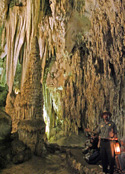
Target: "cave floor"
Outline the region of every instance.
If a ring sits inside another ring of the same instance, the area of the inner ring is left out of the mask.
[[[51,143],[56,144],[58,144],[59,147],[64,147],[62,148],[66,150],[62,151],[64,152],[56,151],[53,153],[49,153],[45,156],[47,157],[38,157],[33,155],[31,159],[21,164],[16,165],[14,164],[10,164],[4,169],[0,171],[0,174],[71,174],[82,173],[78,170],[74,170],[71,166],[73,165],[70,163],[74,163],[75,160],[77,164],[79,167],[79,164],[85,167],[86,167],[90,174],[102,174],[102,168],[99,167],[99,165],[90,165],[84,160],[84,156],[82,153],[82,148],[87,138],[83,135],[85,134],[81,134],[79,135],[72,135],[64,138],[64,137],[61,138],[57,140],[51,141]],[[67,154],[70,153],[70,155]]]
[[[0,171],[0,174],[71,174],[72,172],[68,167],[66,159],[66,153],[61,153],[57,151],[58,152],[48,154],[45,158],[38,157],[36,156],[32,156],[32,158],[30,160],[18,165],[13,164],[9,164],[6,168]],[[67,137],[63,137],[57,140],[54,140],[48,143],[58,144],[60,146],[65,148],[66,149],[72,147],[70,148],[77,147],[82,147],[84,142],[85,142],[85,137],[83,134],[77,135],[72,134],[72,135]]]
[[[32,158],[28,161],[25,162],[21,164],[16,165],[12,164],[8,165],[8,167],[2,170],[1,170],[0,174],[70,174],[70,170],[69,172],[68,169],[66,165],[65,156],[65,154],[50,154],[45,157],[47,158],[36,157],[38,156],[32,156]]]
[[[65,137],[62,137],[58,139],[54,140],[50,140],[49,143],[55,143],[59,145],[59,146],[72,147],[81,147],[82,148],[85,142],[88,138],[83,134],[85,133],[79,132],[79,135],[73,134],[69,136]]]

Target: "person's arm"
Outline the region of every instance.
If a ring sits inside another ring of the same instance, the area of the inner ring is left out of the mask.
[[[98,128],[97,126],[94,130],[92,130],[89,128],[85,128],[84,131],[87,132],[95,134],[98,134],[99,133]]]
[[[90,128],[85,128],[84,131],[87,132],[91,132]]]

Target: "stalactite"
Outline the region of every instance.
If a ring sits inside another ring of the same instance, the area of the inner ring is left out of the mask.
[[[54,124],[57,120],[61,125],[61,129],[64,134],[69,134],[72,132],[79,133],[79,130],[83,130],[86,125],[92,129],[100,122],[100,114],[105,109],[109,109],[113,114],[112,118],[116,122],[120,136],[124,136],[124,131],[123,94],[124,89],[123,85],[124,81],[123,77],[124,71],[123,63],[125,42],[124,33],[125,28],[124,25],[124,5],[123,1],[115,1],[110,0],[106,2],[98,0],[89,0],[61,1],[57,0],[51,1],[42,1],[38,0],[33,2],[27,0],[27,6],[15,6],[9,9],[9,14],[14,14],[14,19],[8,19],[6,23],[8,51],[7,56],[7,76],[9,88],[11,93],[17,64],[16,63],[19,56],[23,56],[22,63],[22,69],[21,96],[21,106],[17,106],[19,114],[19,107],[21,108],[22,117],[26,119],[35,116],[36,111],[34,102],[39,98],[34,88],[35,84],[39,82],[34,80],[39,76],[39,72],[34,70],[41,66],[41,75],[40,80],[43,86],[37,88],[39,89],[43,87],[44,102],[44,109],[47,114],[51,131],[54,126],[59,127],[59,124]],[[32,49],[31,41],[34,36],[37,36],[40,50],[40,62],[33,67],[31,56],[34,60]],[[25,96],[24,89],[28,96]],[[12,27],[13,21],[15,19],[14,25]],[[31,64],[34,69],[32,72]],[[31,73],[38,73],[34,75]],[[30,91],[32,88],[34,92]],[[28,64],[31,59],[30,65]]]

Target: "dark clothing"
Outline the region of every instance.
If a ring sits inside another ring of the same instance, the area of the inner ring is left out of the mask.
[[[89,155],[91,156],[89,157],[87,162],[90,164],[97,164],[101,159],[100,153],[99,149],[97,150],[96,150],[92,153],[94,154]]]
[[[115,158],[114,149],[114,143],[115,143],[114,141],[106,140],[101,140],[100,148],[101,160],[102,160],[103,172],[107,173],[108,172],[107,169],[109,164],[110,168],[109,173],[112,174],[113,174],[114,168],[115,160],[114,156]]]
[[[89,148],[92,149],[98,149],[97,145],[98,147],[98,143],[99,139],[98,136],[94,135],[92,137],[91,135],[90,142],[91,143]]]
[[[102,163],[103,168],[103,172],[107,173],[108,164],[110,166],[110,170],[109,173],[112,174],[113,174],[115,161],[114,146],[115,141],[109,140],[110,139],[114,137],[117,133],[117,129],[115,123],[110,120],[109,119],[108,123],[105,123],[104,121],[100,123],[97,129],[96,129],[99,134],[100,138],[101,138],[100,151]]]
[[[82,152],[85,154],[86,154],[85,159],[87,163],[92,164],[97,164],[101,159],[100,155],[100,151],[98,147],[98,142],[99,140],[97,135],[95,134],[91,136],[90,143],[91,143],[89,147]]]

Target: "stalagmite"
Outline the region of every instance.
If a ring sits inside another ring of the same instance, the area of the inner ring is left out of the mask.
[[[57,129],[57,132],[62,131],[64,135],[74,132],[78,134],[79,130],[83,130],[85,125],[92,129],[100,122],[100,115],[103,110],[107,109],[112,112],[112,119],[116,122],[118,129],[119,137],[125,136],[124,98],[124,69],[125,35],[124,37],[125,23],[124,17],[125,11],[125,5],[123,1],[116,0],[115,2],[112,0],[105,1],[95,0],[65,1],[67,0],[59,1],[56,0],[52,1],[39,1],[41,0],[33,1],[29,0],[25,1],[21,0],[19,4],[11,2],[6,13],[6,19],[4,25],[6,29],[7,55],[7,59],[6,63],[7,69],[7,83],[9,87],[9,93],[7,98],[6,111],[11,115],[15,131],[17,130],[17,123],[21,120],[37,118],[43,119],[42,107],[44,106],[44,110],[50,123],[46,123],[50,132],[55,132],[51,130]],[[14,83],[18,62],[18,60],[21,66],[21,79],[20,94],[14,94]],[[33,53],[34,48],[32,42],[34,38],[38,38],[38,44],[39,52],[37,55],[35,50]],[[7,5],[3,0],[3,11]],[[51,133],[50,138],[55,136],[54,133]],[[35,59],[39,55],[39,62]],[[37,107],[36,102],[40,104]],[[42,99],[38,97],[42,95]],[[41,94],[38,91],[42,90]]]

